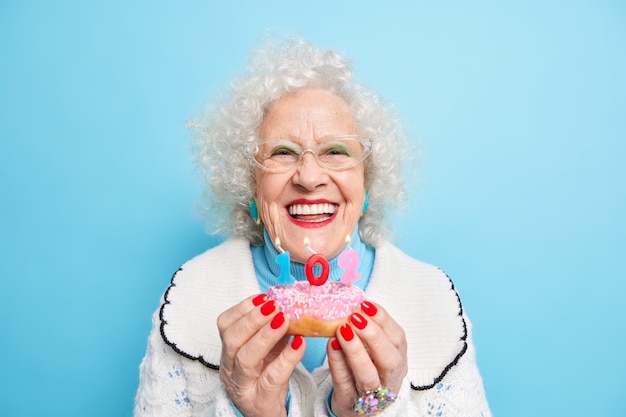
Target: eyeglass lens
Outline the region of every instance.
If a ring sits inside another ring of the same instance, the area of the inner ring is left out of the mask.
[[[349,168],[356,165],[362,160],[365,148],[362,142],[354,138],[343,138],[324,142],[311,149],[302,149],[299,145],[289,141],[281,140],[273,140],[263,141],[258,144],[258,150],[254,158],[264,168],[272,171],[285,170],[293,168],[299,164],[305,153],[310,152],[314,157],[319,165],[323,167],[336,170]]]

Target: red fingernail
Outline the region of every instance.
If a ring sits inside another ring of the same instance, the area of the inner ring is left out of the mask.
[[[361,303],[361,307],[364,312],[371,317],[372,317],[376,314],[378,310],[375,305],[367,301],[365,301]]]
[[[303,338],[301,335],[297,335],[293,338],[291,346],[293,350],[298,350],[301,346],[303,342]]]
[[[281,312],[279,312],[272,320],[270,325],[272,329],[278,329],[285,321],[284,314]]]
[[[340,345],[337,339],[333,339],[331,342],[331,348],[336,351],[340,350]]]
[[[352,328],[347,324],[343,324],[340,329],[340,332],[343,337],[346,341],[350,341],[353,339],[354,335]]]
[[[254,306],[258,306],[265,302],[267,299],[267,295],[265,294],[259,294],[252,299],[252,304],[253,302]]]
[[[359,313],[355,313],[351,316],[350,320],[358,329],[362,330],[366,327],[368,323],[366,319],[361,315]]]
[[[267,302],[261,307],[261,313],[266,316],[267,316],[274,312],[275,310],[275,302],[272,300],[271,300]]]

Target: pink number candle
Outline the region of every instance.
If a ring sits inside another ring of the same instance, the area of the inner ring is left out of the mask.
[[[355,250],[351,248],[350,243],[350,238],[348,235],[346,238],[347,247],[339,256],[338,261],[338,265],[345,270],[341,278],[341,282],[344,283],[350,284],[361,279],[361,274],[357,272],[359,261],[359,255]]]

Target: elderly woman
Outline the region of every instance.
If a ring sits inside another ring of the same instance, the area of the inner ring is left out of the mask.
[[[334,51],[322,51],[299,39],[257,50],[246,78],[237,82],[232,95],[219,111],[211,111],[196,126],[198,134],[198,161],[212,190],[211,201],[224,210],[220,230],[233,238],[185,263],[175,274],[154,317],[146,355],[142,363],[134,416],[352,416],[369,413],[384,416],[490,416],[475,358],[470,326],[452,282],[439,269],[408,257],[385,240],[384,218],[388,209],[401,201],[405,193],[399,164],[406,150],[404,137],[391,113],[374,94],[352,81],[352,71],[346,59]],[[338,280],[343,269],[336,263],[346,244],[346,236],[350,236],[350,247],[359,254],[358,272],[363,278],[353,284],[365,290],[367,301],[329,339],[287,335],[288,320],[276,303],[265,296],[268,288],[276,284],[281,270],[276,258],[282,249],[290,253],[289,276],[295,280],[306,280],[305,264],[313,249],[329,260],[331,281]]]

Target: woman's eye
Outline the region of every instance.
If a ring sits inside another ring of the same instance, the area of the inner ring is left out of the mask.
[[[270,155],[273,157],[274,156],[290,156],[297,155],[297,152],[293,149],[285,147],[281,147],[273,149]]]
[[[323,154],[328,155],[340,155],[347,156],[350,154],[348,150],[345,147],[341,146],[332,146],[334,147],[327,148],[323,153]]]

